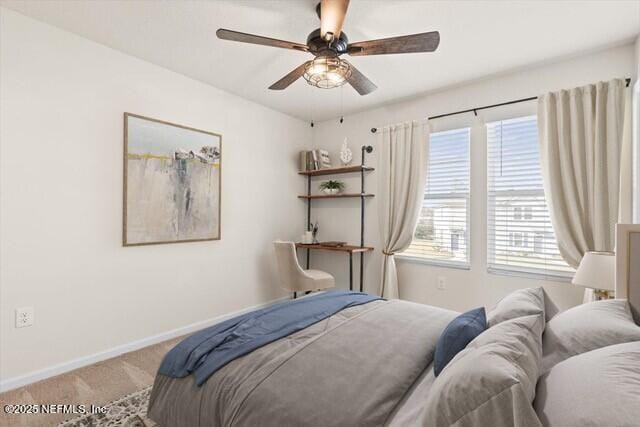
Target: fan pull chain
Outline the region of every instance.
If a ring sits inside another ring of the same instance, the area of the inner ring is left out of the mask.
[[[316,97],[315,90],[312,90],[312,95],[311,93],[312,98],[312,102],[310,108],[310,117],[311,115],[310,127],[314,128],[314,107],[312,106],[316,105]]]

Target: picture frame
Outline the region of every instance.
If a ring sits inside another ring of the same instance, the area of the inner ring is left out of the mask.
[[[123,215],[122,246],[134,246],[221,240],[222,134],[194,128],[136,114],[124,112],[123,186]]]

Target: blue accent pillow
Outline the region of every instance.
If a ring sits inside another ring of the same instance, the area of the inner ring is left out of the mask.
[[[437,342],[434,357],[434,373],[437,377],[447,364],[475,338],[487,329],[486,315],[484,306],[464,313],[458,316],[449,323],[442,333]]]

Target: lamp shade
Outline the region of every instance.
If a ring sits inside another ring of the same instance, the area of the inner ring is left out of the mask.
[[[601,290],[614,290],[615,278],[615,254],[610,252],[587,252],[582,259],[580,264],[572,280],[572,284],[583,287]]]

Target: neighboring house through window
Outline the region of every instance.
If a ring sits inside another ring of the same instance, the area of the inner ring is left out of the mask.
[[[470,168],[469,150],[470,138],[470,128],[432,133],[430,138],[426,187],[421,211],[412,244],[401,256],[414,258],[434,263],[467,267],[469,263],[469,250],[468,243]]]

